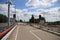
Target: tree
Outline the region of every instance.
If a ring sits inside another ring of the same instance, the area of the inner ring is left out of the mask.
[[[44,23],[46,21],[44,17],[41,17],[41,15],[39,15],[39,21],[42,20],[44,20]]]
[[[20,22],[23,22],[21,19]]]
[[[30,18],[29,22],[34,23],[34,15],[32,15],[31,20]]]
[[[41,15],[39,15],[39,19],[41,19]]]
[[[8,18],[4,15],[0,14],[0,23],[5,22],[7,22]]]
[[[44,20],[45,23],[46,21],[44,17],[41,17],[41,20]]]

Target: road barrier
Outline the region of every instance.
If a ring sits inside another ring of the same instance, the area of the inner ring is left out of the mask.
[[[11,34],[11,32],[10,32],[11,30],[14,31],[11,29],[16,28],[14,27],[15,25],[14,25],[10,27],[4,31],[0,33],[0,40],[3,40],[4,39],[4,40],[7,39],[5,37],[8,37],[6,36],[7,34]],[[10,32],[10,33],[9,32]],[[5,39],[4,38],[5,38]]]

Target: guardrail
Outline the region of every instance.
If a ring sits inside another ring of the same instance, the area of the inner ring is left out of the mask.
[[[12,29],[13,29],[16,24],[14,25],[13,25],[7,29],[0,33],[0,40]]]

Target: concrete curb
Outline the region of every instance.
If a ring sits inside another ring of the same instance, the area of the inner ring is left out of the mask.
[[[41,30],[54,34],[58,36],[60,36],[60,33],[49,30],[43,29],[42,28]],[[38,28],[32,25],[29,25],[38,29],[39,29],[41,28]]]
[[[17,25],[11,29],[1,40],[6,40],[16,27]]]
[[[60,36],[60,33],[49,30],[44,29],[40,29],[48,32],[49,32],[56,35]]]

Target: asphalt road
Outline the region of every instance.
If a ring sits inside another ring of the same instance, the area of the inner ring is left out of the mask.
[[[32,27],[31,26],[26,24],[27,23],[19,23],[16,28],[12,33],[7,39],[8,40],[60,40],[60,37],[56,35],[43,31]]]

